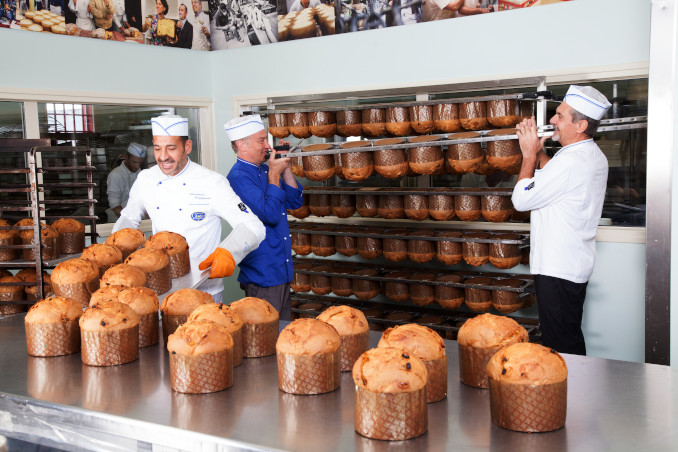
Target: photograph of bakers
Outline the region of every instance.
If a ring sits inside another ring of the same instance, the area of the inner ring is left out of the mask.
[[[220,0],[215,6],[215,11],[210,10],[211,46],[213,50],[217,50],[273,43],[278,42],[278,21],[275,2],[266,0]]]
[[[109,31],[113,31],[113,16],[115,11],[115,7],[112,0],[89,0],[89,6],[88,10],[93,17],[95,28],[100,28]]]
[[[64,0],[48,0],[49,10],[51,12],[58,15],[63,15],[64,5]]]
[[[175,26],[174,21],[166,18],[165,16],[169,11],[167,0],[155,0],[155,14],[146,17],[142,30],[146,35],[148,44],[153,45],[158,45],[163,46],[168,44],[168,39],[174,39],[175,31]]]
[[[231,276],[236,266],[250,253],[256,249],[265,237],[265,229],[262,223],[233,191],[225,177],[191,161],[188,157],[192,150],[192,142],[188,137],[188,119],[174,115],[165,115],[151,119],[154,155],[157,165],[139,173],[130,191],[128,200],[113,228],[113,232],[126,228],[138,228],[142,219],[148,216],[152,222],[152,232],[169,231],[181,234],[188,241],[191,266],[189,287],[200,279],[202,269],[210,268],[210,280],[201,285],[200,289],[211,294],[217,303],[222,301],[223,283],[222,278]],[[229,235],[221,242],[221,220],[226,221],[233,228]]]
[[[283,14],[282,8],[279,7],[277,23],[278,37],[278,41],[283,41],[295,39],[300,39],[335,34],[336,27],[335,12],[335,7],[333,2],[316,0],[279,0],[286,3],[286,12]]]
[[[363,0],[359,2],[354,0],[351,1],[343,0],[341,4],[341,15],[337,23],[337,33],[344,33],[383,28],[418,23],[422,21],[422,0]]]
[[[204,12],[203,3],[201,0],[191,0],[191,4],[193,15],[193,22],[194,28],[192,49],[197,50],[210,51],[210,29],[209,31],[210,23],[209,16]]]
[[[424,22],[488,13],[497,11],[496,0],[422,0],[422,18]]]
[[[611,106],[606,97],[593,87],[571,85],[550,121],[555,128],[552,138],[563,146],[551,159],[544,150],[545,138],[538,138],[535,117],[524,120],[516,127],[523,159],[522,164],[512,196],[514,208],[519,211],[531,211],[530,242],[530,270],[534,277],[540,326],[543,345],[562,353],[586,355],[586,346],[581,326],[587,285],[593,269],[596,252],[595,238],[603,207],[608,175],[608,160],[593,139],[601,118]]]
[[[113,22],[114,30],[122,33],[126,36],[131,36],[137,33],[142,27],[140,22],[141,18],[141,4],[140,0],[113,0],[114,8]]]
[[[75,25],[76,29],[88,32],[94,31],[96,27],[94,22],[94,18],[89,7],[89,0],[68,0],[67,9],[73,14],[65,16],[67,25]]]
[[[174,47],[189,49],[192,47],[193,41],[193,26],[187,19],[188,10],[185,4],[183,3],[179,5],[179,19],[176,23],[175,39],[167,45]]]
[[[131,141],[121,163],[109,172],[107,179],[107,192],[109,207],[106,211],[108,218],[108,222],[114,223],[118,219],[123,208],[126,207],[129,197],[129,193],[133,184],[146,161],[147,150],[147,146]]]
[[[303,187],[297,181],[292,173],[289,158],[275,158],[276,152],[268,142],[267,131],[259,115],[251,115],[233,119],[225,124],[225,129],[237,158],[227,177],[234,191],[263,223],[266,229],[266,237],[259,247],[244,258],[240,264],[240,272],[238,280],[247,297],[263,298],[273,305],[279,312],[281,320],[291,320],[291,307],[290,284],[294,276],[289,229],[286,210],[299,208],[302,204]]]

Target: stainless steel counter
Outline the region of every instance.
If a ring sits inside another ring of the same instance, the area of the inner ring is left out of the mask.
[[[675,450],[678,444],[678,370],[660,366],[565,355],[569,369],[568,390],[568,414],[565,428],[554,432],[537,434],[515,433],[495,426],[490,422],[488,391],[465,386],[458,381],[457,343],[446,341],[449,367],[447,400],[428,405],[429,429],[427,434],[409,441],[389,442],[366,439],[355,433],[353,427],[354,387],[349,373],[342,373],[341,388],[325,395],[303,396],[288,395],[278,390],[275,356],[247,360],[235,370],[233,387],[215,394],[189,395],[174,393],[170,387],[167,355],[161,344],[141,350],[139,361],[121,366],[101,368],[83,366],[79,354],[53,358],[27,357],[22,314],[0,320],[0,433],[10,437],[68,449],[125,450],[200,450],[264,450],[279,449],[300,451],[347,450],[372,451],[391,450],[528,451]],[[371,341],[375,346],[380,335],[372,332]]]

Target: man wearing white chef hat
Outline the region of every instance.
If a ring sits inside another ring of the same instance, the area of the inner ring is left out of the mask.
[[[127,206],[122,210],[120,218],[114,225],[113,232],[126,228],[137,228],[146,214],[150,217],[154,234],[161,231],[170,231],[183,235],[188,242],[191,265],[191,285],[199,279],[198,267],[202,264],[206,268],[211,267],[210,280],[202,284],[198,289],[212,294],[216,303],[221,301],[223,286],[221,279],[232,274],[236,265],[249,253],[257,248],[265,235],[264,226],[233,191],[225,177],[189,160],[188,156],[192,150],[192,143],[188,136],[188,120],[179,116],[164,115],[152,119],[154,154],[157,165],[140,173],[131,190]],[[221,242],[221,219],[226,220],[234,230]]]
[[[555,128],[552,139],[564,146],[550,159],[542,150],[546,138],[538,139],[535,117],[525,120],[517,126],[523,161],[511,199],[517,211],[531,211],[530,268],[534,276],[543,344],[564,353],[586,354],[585,341],[581,327],[587,284],[593,270],[595,255],[595,237],[603,206],[608,174],[608,165],[606,157],[592,139],[601,119],[611,105],[603,94],[591,87],[572,85],[550,121]]]
[[[107,180],[107,195],[110,209],[109,216],[112,214],[112,221],[116,221],[120,215],[121,211],[127,204],[130,190],[137,177],[146,158],[146,146],[133,142],[128,146],[123,162],[109,173]]]
[[[281,320],[289,320],[291,315],[290,284],[294,276],[292,262],[290,236],[286,210],[299,208],[302,204],[303,187],[297,182],[291,171],[289,158],[275,159],[276,151],[272,149],[268,141],[268,134],[259,115],[250,115],[234,119],[225,124],[225,129],[237,157],[237,160],[227,177],[233,189],[252,210],[263,223],[266,229],[266,238],[256,250],[248,255],[240,264],[240,273],[238,279],[247,296],[265,299],[279,311]],[[271,151],[270,157],[266,158],[267,151]]]

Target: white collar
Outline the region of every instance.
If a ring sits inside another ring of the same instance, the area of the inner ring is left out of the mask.
[[[577,146],[581,144],[587,143],[593,141],[593,137],[588,139],[576,142],[561,148],[562,149],[558,150],[554,156],[554,158],[563,151],[569,148]]]
[[[189,158],[186,165],[179,173],[173,176],[168,176],[163,173],[160,171],[160,172],[162,178],[158,181],[161,182],[167,180],[172,180],[177,178],[185,174],[190,166],[191,166],[191,161]],[[155,166],[160,170],[159,164]]]

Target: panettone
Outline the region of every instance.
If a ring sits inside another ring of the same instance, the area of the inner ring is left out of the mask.
[[[169,336],[167,342],[170,364],[170,380],[173,391],[183,393],[210,393],[226,389],[233,385],[233,349],[234,343],[230,334],[224,326],[208,320],[197,320],[180,325],[175,332]]]
[[[86,309],[79,321],[81,336],[81,359],[84,364],[94,366],[109,366],[123,364],[138,359],[139,339],[139,317],[130,306],[116,301],[100,302],[93,307]]]
[[[158,294],[165,293],[171,289],[170,257],[163,250],[152,248],[143,248],[133,252],[125,261],[125,264],[131,265],[140,269],[146,273],[146,286],[152,289]]]
[[[372,152],[348,152],[340,154],[341,167],[343,176],[348,180],[356,182],[362,181],[370,177],[374,170]],[[371,141],[353,141],[344,143],[339,147],[342,149],[361,147],[367,147],[371,146]]]
[[[534,343],[516,343],[503,348],[493,355],[487,366],[490,395],[490,411],[492,422],[500,427],[512,430],[526,432],[544,432],[559,429],[565,425],[567,406],[567,367],[565,361],[555,350]]]
[[[313,181],[324,181],[335,175],[335,161],[334,156],[330,154],[326,155],[321,155],[306,157],[303,156],[303,152],[308,152],[328,150],[332,148],[332,144],[314,144],[306,146],[302,149],[302,161],[304,173],[306,178]]]
[[[409,107],[410,125],[415,132],[421,134],[427,134],[433,131],[434,127],[433,109],[433,105],[419,105]]]
[[[436,285],[434,291],[434,297],[436,302],[443,308],[452,310],[460,308],[464,302],[464,289],[460,287],[441,285]],[[462,283],[463,278],[456,274],[448,274],[437,277],[434,281],[452,283]]]
[[[447,159],[451,167],[458,173],[463,174],[473,172],[479,169],[485,157],[485,155],[480,142],[470,142],[468,143],[454,143],[449,145],[447,153]],[[480,134],[473,132],[462,132],[450,136],[449,139],[454,140],[470,139],[479,138]]]
[[[70,218],[60,218],[55,221],[51,226],[60,233],[80,232],[84,233],[85,229],[85,225],[77,220]]]
[[[56,230],[58,234],[58,238],[59,254],[72,254],[81,253],[85,246],[85,225],[77,220],[70,218],[62,218],[57,220],[52,224],[52,228]]]
[[[142,348],[157,344],[159,341],[159,317],[158,313],[159,303],[158,297],[155,291],[147,287],[139,287],[107,286],[94,293],[89,305],[94,305],[95,296],[98,300],[96,302],[112,300],[120,302],[130,306],[136,312],[139,317],[139,347]]]
[[[528,332],[514,320],[508,317],[484,314],[472,318],[466,321],[459,330],[457,337],[459,352],[460,378],[463,383],[475,387],[488,388],[488,381],[486,369],[488,361],[498,350],[507,345],[528,341]]]
[[[213,297],[208,293],[195,289],[185,288],[172,293],[164,298],[160,308],[164,315],[179,316],[187,316],[191,314],[194,309],[201,305],[205,304],[214,303]]]
[[[459,108],[458,104],[452,103],[447,103],[443,104],[438,104],[433,106],[433,121],[435,129],[441,132],[445,133],[458,132],[461,128],[461,123],[459,117]]]
[[[360,110],[341,110],[336,112],[337,130],[337,134],[344,137],[355,136],[360,136],[362,132],[362,115]]]
[[[362,131],[365,136],[376,137],[384,135],[386,132],[386,110],[379,108],[370,108],[362,110]]]
[[[375,151],[373,153],[374,167],[376,172],[382,176],[391,179],[399,178],[407,174],[409,167],[406,149],[387,149]],[[401,138],[389,138],[375,141],[373,146],[389,146],[402,144],[406,141]]]
[[[278,335],[279,313],[270,303],[263,299],[252,297],[248,297],[232,302],[230,306],[240,318],[243,323],[243,353],[245,357],[261,357],[271,355],[275,353]]]
[[[337,130],[336,117],[334,112],[330,111],[317,111],[308,113],[309,127],[310,131],[314,136],[327,138],[331,138],[336,134]]]
[[[157,28],[156,35],[160,37],[165,36],[173,39],[175,36],[175,32],[176,24],[174,20],[170,19],[159,19],[157,22]]]
[[[113,265],[122,263],[122,252],[115,246],[107,244],[98,244],[93,244],[84,249],[81,255],[81,258],[89,261],[95,264],[99,268],[100,276],[102,276],[105,271]]]
[[[391,135],[398,136],[404,136],[409,135],[412,131],[410,123],[408,107],[388,107],[386,110],[386,129]]]
[[[146,239],[142,231],[131,228],[125,228],[113,233],[105,239],[105,244],[113,246],[121,251],[123,259],[125,258],[135,250],[141,247],[144,243]]]
[[[428,376],[426,390],[428,403],[436,402],[445,398],[447,394],[447,360],[444,342],[440,335],[433,330],[425,326],[411,323],[387,329],[383,334],[377,347],[389,347],[401,349],[410,354],[415,356],[423,361],[427,369]]]
[[[287,117],[285,113],[273,113],[268,115],[268,132],[272,135],[277,138],[285,138],[290,135],[288,126]]]
[[[144,286],[146,283],[146,274],[138,268],[127,264],[117,264],[108,269],[101,278],[100,282],[101,286],[112,285],[120,285],[132,287]]]
[[[31,307],[25,318],[25,326],[27,350],[29,355],[42,357],[53,356],[58,356],[76,353],[80,351],[80,338],[79,319],[83,313],[81,304],[76,300],[60,297],[51,297],[40,301]]]
[[[0,279],[0,301],[23,301],[25,298],[24,286],[18,285],[10,285],[7,283],[20,283],[24,281],[14,276],[2,276]],[[13,314],[23,312],[27,309],[25,304],[2,304],[0,307],[0,315]]]
[[[492,100],[487,102],[487,119],[490,124],[495,127],[513,127],[521,120],[520,116],[519,101],[514,99],[502,99],[500,100]]]
[[[296,112],[294,113],[287,113],[287,119],[289,131],[291,134],[297,138],[308,138],[312,135],[308,123],[308,113],[304,112]],[[300,26],[296,26],[297,19],[295,21],[295,25],[292,26],[291,31],[292,35],[296,37],[294,33],[298,34],[301,29],[302,33],[305,26],[307,28],[311,26],[311,21],[313,22],[312,26],[315,27],[315,22],[307,19],[300,19]]]
[[[276,344],[279,386],[282,391],[295,394],[318,394],[332,391],[339,387],[340,381],[340,347],[341,339],[335,328],[326,322],[310,318],[302,318],[293,321],[281,331]]]
[[[409,166],[414,173],[421,175],[429,175],[435,173],[443,168],[444,160],[444,154],[441,145],[428,144],[410,148],[408,152]],[[441,136],[430,135],[411,138],[410,143],[434,142],[440,140]]]
[[[88,306],[91,294],[99,288],[99,270],[96,265],[87,260],[77,258],[67,260],[59,263],[52,272],[51,277],[51,286],[55,295],[74,299],[81,302],[83,308]]]
[[[365,315],[360,311],[349,306],[341,305],[329,307],[316,318],[333,326],[339,335],[341,340],[340,349],[340,368],[342,372],[352,370],[354,364],[358,357],[368,349],[369,337],[369,326]]]
[[[360,434],[369,438],[385,440],[404,440],[418,436],[426,432],[428,425],[426,398],[426,384],[428,380],[428,374],[425,364],[418,358],[398,348],[380,348],[370,349],[360,356],[353,367],[352,376],[356,387],[354,421],[355,430]]]
[[[462,127],[468,130],[479,130],[488,127],[487,112],[487,104],[483,101],[473,101],[471,102],[464,102],[460,104],[459,111],[459,116]]]
[[[207,320],[217,323],[225,328],[229,333],[233,340],[233,366],[235,367],[241,364],[243,360],[243,344],[242,333],[243,325],[242,321],[236,312],[228,305],[211,303],[200,305],[194,309],[188,317],[188,322]]]

